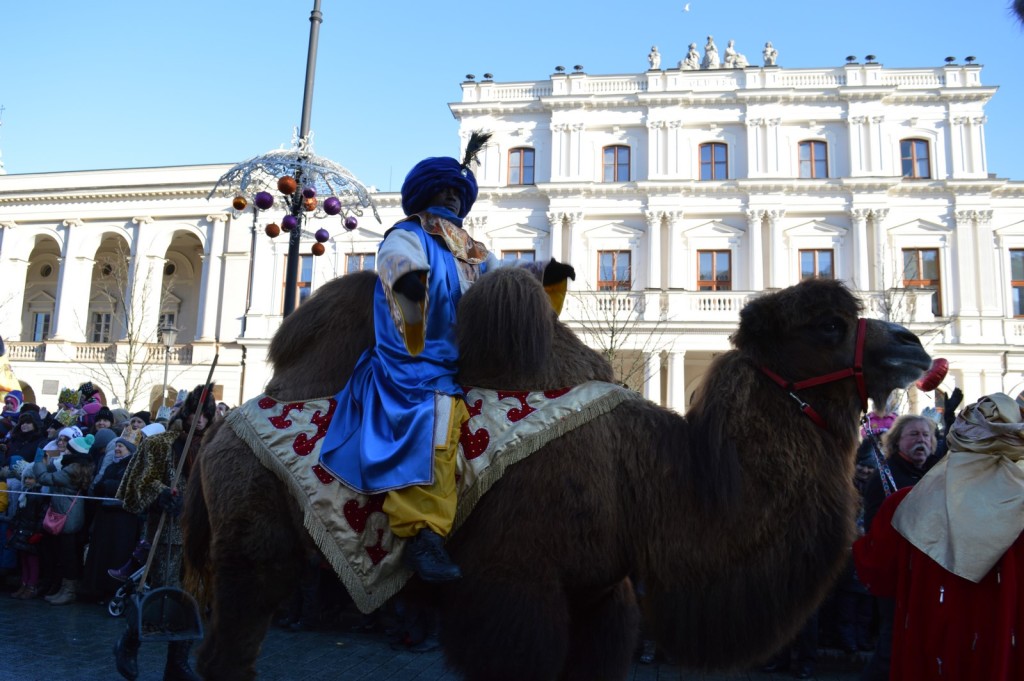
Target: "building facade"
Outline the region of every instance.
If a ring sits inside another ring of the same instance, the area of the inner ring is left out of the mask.
[[[672,409],[685,409],[714,356],[726,350],[741,307],[750,297],[815,276],[840,278],[862,297],[868,315],[903,323],[921,336],[932,355],[948,357],[952,371],[935,395],[910,391],[910,410],[932,405],[958,385],[970,399],[995,390],[1017,395],[1024,387],[1024,183],[991,176],[987,170],[984,107],[997,90],[981,83],[981,67],[973,64],[907,69],[853,63],[819,70],[764,67],[652,70],[638,74],[595,76],[578,69],[531,82],[464,81],[461,101],[451,104],[464,143],[473,129],[494,132],[477,171],[481,195],[465,225],[503,259],[557,257],[578,270],[562,317],[593,346],[608,354],[624,381]],[[233,405],[260,393],[270,376],[266,348],[281,319],[287,240],[265,236],[264,227],[284,214],[279,210],[235,211],[229,198],[207,197],[227,165],[0,176],[0,334],[28,397],[52,407],[59,389],[92,379],[112,404],[133,409],[156,406],[166,381],[172,389],[202,383],[215,353],[217,397]],[[299,301],[328,279],[369,267],[386,228],[402,217],[398,194],[375,193],[380,224],[367,212],[349,232],[338,217],[314,221],[333,233],[323,257],[311,256],[312,237],[303,242],[298,288]],[[171,325],[178,330],[174,344],[166,348],[158,331]]]

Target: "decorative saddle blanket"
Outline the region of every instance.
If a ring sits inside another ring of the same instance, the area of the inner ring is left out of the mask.
[[[226,423],[253,450],[262,465],[278,475],[302,508],[305,527],[338,575],[361,612],[370,613],[399,591],[412,574],[401,561],[401,552],[406,540],[393,535],[383,510],[384,494],[363,495],[343,485],[318,463],[320,448],[337,403],[330,397],[297,402],[282,402],[262,394],[228,413]],[[506,469],[553,440],[638,395],[613,384],[594,381],[570,388],[540,392],[467,389],[466,402],[471,419],[462,427],[457,464],[458,505],[453,531],[457,531],[484,493],[502,476]]]

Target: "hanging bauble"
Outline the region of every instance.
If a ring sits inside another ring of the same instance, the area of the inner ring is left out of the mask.
[[[306,211],[312,211],[316,209],[318,201],[315,197],[308,197],[303,199],[303,205]]]
[[[266,210],[272,207],[274,203],[274,197],[268,192],[262,191],[255,194],[254,201],[257,207],[262,210]]]
[[[350,215],[345,218],[343,222],[343,226],[347,231],[351,231],[355,229],[358,225],[358,221],[356,217]]]
[[[322,256],[325,252],[325,248],[323,244],[318,242],[313,244],[311,248],[311,251],[314,256]]]
[[[233,199],[232,204],[233,208],[238,211],[243,211],[247,206],[247,201],[245,197],[241,196],[237,196]]]
[[[281,229],[279,225],[275,223],[269,223],[265,228],[265,232],[269,237],[273,238],[277,237],[280,233]]]
[[[295,229],[298,225],[298,221],[296,217],[292,215],[287,215],[283,217],[281,224],[281,229],[286,232],[290,232]]]
[[[314,236],[317,242],[326,242],[330,238],[330,234],[327,229],[322,228],[317,230]]]
[[[340,213],[342,209],[342,205],[340,200],[336,197],[332,196],[324,200],[323,207],[324,212],[332,216]]]
[[[302,196],[307,199],[311,198],[315,198],[317,194],[315,187],[305,187],[302,191]]]
[[[279,190],[282,194],[289,195],[293,194],[297,188],[297,182],[294,177],[288,175],[280,177],[277,184]]]

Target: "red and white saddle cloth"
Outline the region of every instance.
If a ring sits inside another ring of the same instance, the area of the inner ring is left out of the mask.
[[[261,463],[285,483],[302,508],[306,528],[347,588],[358,609],[369,614],[399,591],[412,574],[400,561],[404,540],[393,535],[382,509],[385,494],[363,495],[343,485],[318,463],[321,445],[336,406],[334,398],[320,398],[299,402],[281,402],[264,394],[227,413],[226,423],[252,449]],[[457,465],[458,508],[453,530],[457,531],[484,493],[512,466],[556,438],[613,409],[624,400],[637,398],[636,393],[612,384],[594,381],[570,388],[540,392],[467,389],[466,400],[470,418],[462,427]]]

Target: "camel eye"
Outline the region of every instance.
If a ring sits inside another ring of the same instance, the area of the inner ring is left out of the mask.
[[[825,320],[820,323],[819,328],[820,332],[826,336],[833,337],[840,336],[845,333],[845,329],[846,329],[844,321],[838,317],[834,317]]]

